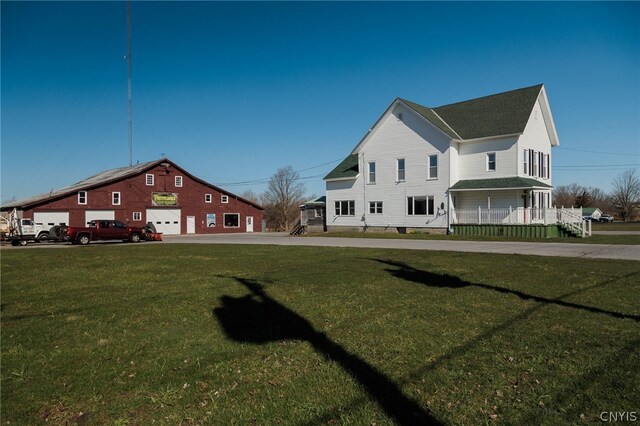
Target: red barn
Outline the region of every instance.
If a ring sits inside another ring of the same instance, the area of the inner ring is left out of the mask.
[[[201,234],[245,232],[258,232],[262,231],[263,208],[257,204],[206,182],[194,176],[168,159],[164,158],[156,161],[104,171],[73,185],[28,199],[10,202],[1,206],[3,211],[15,209],[22,210],[22,217],[31,218],[36,222],[51,225],[85,226],[89,221],[97,219],[116,219],[135,226],[142,226],[151,221],[158,231],[167,234]]]

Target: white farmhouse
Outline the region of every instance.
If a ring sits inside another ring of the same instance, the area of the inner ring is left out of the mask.
[[[397,97],[348,156],[326,176],[326,222],[328,230],[375,227],[403,232],[413,228],[428,228],[451,229],[452,224],[473,222],[480,223],[532,223],[525,216],[540,215],[551,203],[551,149],[559,143],[544,85],[538,85],[434,108],[425,107]],[[489,222],[494,214],[502,215],[498,221]]]

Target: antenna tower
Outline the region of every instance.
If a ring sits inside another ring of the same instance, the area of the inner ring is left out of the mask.
[[[132,95],[132,42],[131,19],[131,0],[127,0],[127,31],[128,39],[127,56],[128,78],[128,144],[129,166],[132,166]]]

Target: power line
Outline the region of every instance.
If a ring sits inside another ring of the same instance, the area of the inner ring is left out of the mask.
[[[241,181],[222,183],[218,183],[215,185],[222,186],[239,186],[256,184],[267,183],[271,178],[271,176],[267,177],[261,178],[245,181]],[[307,168],[299,170],[294,171],[294,173],[298,173],[311,170],[344,160],[344,158],[341,158]],[[322,176],[322,174],[313,176],[306,177],[302,177],[299,179],[308,179]]]
[[[619,153],[600,151],[587,150],[568,148],[563,147],[559,147],[555,149],[560,149],[573,151],[590,153],[601,154],[610,155],[631,156],[640,156],[640,153]]]
[[[551,167],[555,169],[578,168],[591,168],[614,167],[640,167],[640,164],[636,163],[633,163],[629,164],[617,164],[583,165],[576,165],[556,166]]]

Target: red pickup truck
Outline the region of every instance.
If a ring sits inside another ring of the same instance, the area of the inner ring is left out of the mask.
[[[67,239],[74,244],[87,245],[90,241],[107,240],[120,240],[134,242],[139,242],[143,236],[144,232],[143,228],[139,227],[130,227],[118,220],[94,220],[89,223],[89,227],[69,227],[67,230]]]

